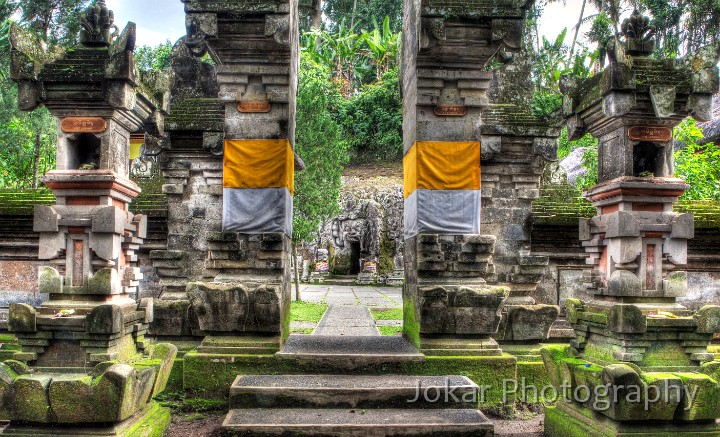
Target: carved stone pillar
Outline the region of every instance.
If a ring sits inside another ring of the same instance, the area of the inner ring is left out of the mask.
[[[208,52],[216,64],[219,103],[225,107],[224,130],[224,163],[222,232],[208,231],[209,256],[206,262],[206,275],[213,278],[212,283],[200,282],[187,284],[188,296],[198,317],[201,330],[207,334],[250,333],[276,334],[282,339],[288,334],[285,319],[289,316],[290,294],[290,270],[289,253],[292,230],[292,203],[295,162],[294,152],[295,110],[298,70],[298,1],[271,1],[260,5],[241,2],[213,2],[186,0],[187,26],[186,46],[198,57]],[[245,316],[233,323],[219,323],[217,318],[235,319],[238,310]],[[224,303],[233,298],[242,308],[233,309]]]

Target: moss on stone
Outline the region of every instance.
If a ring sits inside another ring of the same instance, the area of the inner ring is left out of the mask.
[[[420,325],[416,311],[414,300],[407,297],[403,299],[403,334],[416,348],[420,349]]]

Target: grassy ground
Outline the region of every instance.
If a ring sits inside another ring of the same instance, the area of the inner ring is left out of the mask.
[[[403,320],[403,308],[383,309],[379,309],[371,308],[370,310],[375,321],[376,320]]]
[[[307,322],[318,323],[321,319],[328,307],[328,305],[324,303],[315,303],[299,301],[293,301],[291,305],[291,322]]]
[[[383,336],[394,336],[398,335],[402,332],[403,328],[402,326],[377,326],[378,329]]]

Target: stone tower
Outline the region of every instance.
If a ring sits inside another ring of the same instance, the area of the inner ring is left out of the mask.
[[[564,81],[564,108],[571,139],[589,133],[598,138],[599,182],[584,194],[597,210],[596,217],[581,222],[580,235],[592,273],[588,284],[595,297],[589,302],[567,299],[568,317],[577,335],[570,348],[554,347],[543,350],[543,358],[555,385],[570,384],[568,393],[583,385],[593,391],[589,400],[562,402],[547,410],[546,429],[549,435],[567,435],[568,427],[593,435],[598,428],[606,435],[620,435],[641,429],[644,435],[670,434],[695,435],[703,431],[716,436],[720,431],[713,421],[720,414],[718,381],[720,364],[706,349],[714,333],[720,332],[720,307],[707,305],[694,314],[675,301],[687,292],[687,240],[693,238],[693,215],[673,213],[673,205],[689,186],[673,176],[673,130],[687,115],[703,121],[711,116],[711,96],[718,91],[717,48],[709,47],[684,59],[658,59],[654,54],[656,37],[648,19],[636,11],[623,23],[621,38],[611,43],[609,65],[592,79]],[[636,386],[641,392],[636,398],[629,395]]]

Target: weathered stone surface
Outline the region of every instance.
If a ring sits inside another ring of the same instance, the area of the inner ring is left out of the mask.
[[[543,341],[548,339],[550,328],[559,315],[560,310],[558,306],[550,305],[522,305],[514,306],[506,306],[507,314],[507,325],[504,340],[525,341],[532,340]]]
[[[19,303],[15,303],[10,305],[9,321],[8,322],[10,331],[17,332],[37,332],[37,311],[30,305]]]
[[[279,286],[271,285],[247,284],[236,284],[199,283],[189,283],[187,289],[188,297],[198,317],[200,329],[207,332],[279,332],[281,328],[281,316],[287,309],[283,308],[284,302]]]
[[[121,333],[124,327],[122,310],[119,306],[110,304],[98,306],[93,309],[91,313],[87,316],[85,328],[86,332],[93,334],[114,334]]]
[[[45,423],[49,421],[51,416],[51,411],[47,391],[49,385],[51,381],[51,377],[44,375],[20,375],[15,380],[5,398],[6,404],[12,420],[41,423]]]
[[[419,288],[421,303],[421,333],[430,334],[464,334],[489,335],[497,332],[501,316],[499,311],[509,292],[508,288],[481,286],[477,287],[457,286],[437,286]]]

